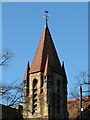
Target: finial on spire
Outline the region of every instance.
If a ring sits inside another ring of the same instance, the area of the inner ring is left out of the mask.
[[[46,26],[48,22],[48,18],[49,16],[48,15],[48,11],[45,11],[45,15],[44,16],[46,20]]]

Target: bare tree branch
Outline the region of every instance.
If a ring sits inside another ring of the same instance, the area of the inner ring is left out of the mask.
[[[12,53],[7,50],[5,50],[2,54],[1,56],[0,54],[0,66],[4,66],[7,65],[7,64],[12,57],[13,56]]]
[[[17,104],[23,103],[23,99],[22,101],[23,97],[23,84],[18,84],[17,86],[16,82],[12,82],[15,84],[12,84],[12,83],[8,85],[4,83],[5,84],[0,85],[0,95],[4,102],[7,101],[7,106],[13,106],[13,107]]]
[[[80,86],[81,85],[90,85],[90,79],[89,81],[90,77],[90,73],[84,72],[85,71],[80,71],[78,75],[74,78],[76,78],[76,87]]]

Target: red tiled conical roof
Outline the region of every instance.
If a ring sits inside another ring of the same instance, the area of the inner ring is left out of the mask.
[[[49,62],[47,63],[50,63],[50,67],[52,71],[59,72],[61,71],[61,66],[57,53],[53,42],[52,39],[48,26],[49,25],[46,25],[42,34],[38,47],[35,55],[31,66],[30,73],[32,73],[40,71],[44,72],[46,62],[47,58],[47,55],[49,55],[49,61],[48,59]]]

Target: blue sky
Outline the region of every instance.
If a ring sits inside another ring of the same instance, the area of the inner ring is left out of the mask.
[[[0,19],[0,56],[2,53],[2,19]],[[2,67],[0,67],[0,82],[1,84],[2,74]],[[0,3],[0,16],[3,16],[2,15],[2,3]],[[2,18],[3,17],[1,17],[1,18]]]
[[[88,2],[90,0],[42,0],[44,1],[40,0],[0,0],[3,2]]]
[[[8,67],[3,68],[3,81],[9,82],[17,80],[18,82],[22,82],[23,80],[25,70],[27,62],[29,61],[31,65],[36,50],[43,30],[45,25],[45,20],[43,17],[45,9],[49,11],[49,18],[48,22],[50,31],[59,57],[61,62],[64,61],[66,69],[68,81],[68,93],[74,88],[76,79],[75,80],[75,76],[80,72],[78,71],[87,71],[88,69],[88,3],[73,3],[67,2],[63,3],[57,2],[59,3],[32,3],[28,2],[30,3],[3,3],[3,5],[2,10],[3,8],[2,17],[3,22],[2,25],[2,39],[3,45],[2,43],[3,50],[7,49],[12,52],[14,57],[13,58],[9,63]]]

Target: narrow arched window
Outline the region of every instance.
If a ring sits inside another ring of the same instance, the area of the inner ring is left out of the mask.
[[[61,92],[60,91],[60,80],[58,78],[57,83],[57,93]]]
[[[57,112],[59,115],[60,111],[60,79],[57,79]]]
[[[43,76],[41,76],[41,89],[40,93],[43,93]]]
[[[60,113],[60,97],[61,96],[57,95],[57,113]]]
[[[33,92],[32,105],[32,114],[34,114],[36,112],[37,108],[37,83],[38,81],[39,80],[35,79],[33,81]]]

